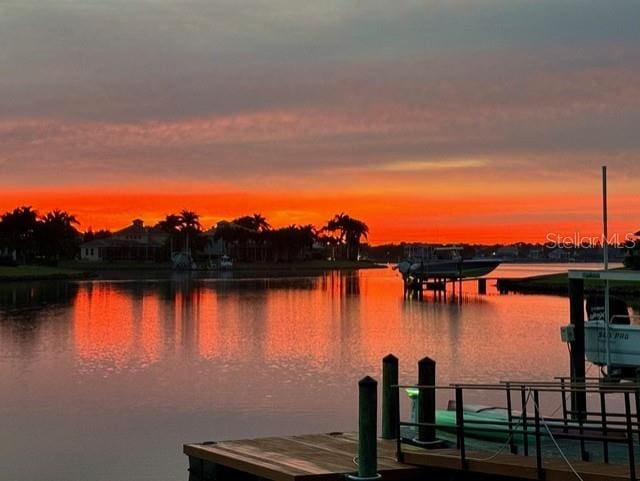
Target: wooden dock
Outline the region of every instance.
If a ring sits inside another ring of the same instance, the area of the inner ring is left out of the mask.
[[[467,479],[475,479],[474,476],[495,477],[520,480],[539,480],[535,456],[529,456],[515,455],[506,453],[497,455],[487,452],[467,452],[466,467],[462,467],[459,450],[453,449],[433,450],[407,451],[404,457],[404,461],[409,464],[435,469],[439,468],[448,472],[468,473]],[[629,470],[626,465],[598,463],[572,460],[571,464],[583,481],[626,481],[630,479]],[[564,460],[560,458],[545,458],[544,467],[544,481],[575,481],[579,479]]]
[[[330,433],[329,434],[307,435],[218,442],[213,444],[184,444],[184,453],[189,456],[190,481],[214,481],[245,479],[264,479],[274,481],[344,481],[344,474],[356,473],[358,444],[357,433]],[[387,480],[405,481],[418,480],[420,467],[399,463],[395,460],[395,441],[378,439],[378,471]]]
[[[346,474],[354,474],[357,469],[358,438],[356,433],[331,433],[326,434],[268,438],[184,445],[184,453],[189,456],[190,481],[233,481],[237,480],[304,481],[343,481]],[[412,481],[422,479],[450,479],[481,480],[496,479],[527,480],[538,479],[535,456],[527,457],[519,455],[478,452],[467,452],[466,467],[461,464],[459,451],[452,449],[439,449],[427,450],[403,444],[404,464],[396,460],[395,441],[378,439],[378,470],[383,480],[398,481]],[[577,461],[572,461],[573,466],[584,481],[620,481],[629,479],[628,467],[624,465]],[[544,458],[544,480],[549,481],[574,481],[578,479],[569,466],[560,458]]]

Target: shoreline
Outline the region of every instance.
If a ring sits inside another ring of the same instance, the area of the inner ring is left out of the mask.
[[[52,281],[67,281],[91,279],[96,276],[95,272],[90,271],[57,267],[28,265],[29,266],[0,266],[0,283],[21,282]]]
[[[368,261],[346,261],[340,260],[336,261],[312,260],[310,261],[275,262],[235,262],[232,269],[228,270],[219,269],[197,268],[192,271],[201,272],[267,271],[308,270],[350,270],[380,268],[387,268],[385,264]],[[93,262],[72,261],[59,264],[62,268],[87,271],[174,271],[172,264],[168,262],[129,262],[125,261],[113,262]]]
[[[498,279],[496,286],[499,292],[508,293],[539,295],[552,295],[568,297],[568,273],[561,273],[559,274],[549,274],[524,278],[504,278]],[[611,281],[610,286],[611,295],[619,297],[636,306],[640,304],[640,284],[631,282]],[[594,294],[602,291],[603,287],[603,283],[596,280],[590,280],[588,278],[585,282],[585,294]]]
[[[170,263],[144,263],[140,262],[106,263],[86,263],[74,261],[72,262],[61,263],[59,267],[31,265],[25,266],[0,266],[0,283],[64,280],[68,281],[92,279],[98,277],[103,272],[109,272],[123,274],[129,273],[133,274],[147,272],[175,272]],[[384,264],[366,261],[298,261],[296,262],[270,263],[262,262],[250,263],[237,263],[231,270],[209,269],[196,269],[192,271],[182,271],[200,273],[209,272],[219,274],[225,272],[254,272],[269,273],[298,272],[348,271],[364,269],[383,269],[388,267]]]

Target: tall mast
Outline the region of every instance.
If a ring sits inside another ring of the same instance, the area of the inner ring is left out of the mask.
[[[607,166],[602,166],[602,184],[603,206],[603,252],[604,268],[605,272],[608,271],[609,266],[608,251],[608,217],[607,194]],[[607,374],[609,374],[610,362],[610,343],[609,334],[610,312],[609,299],[610,301],[609,282],[608,277],[605,281],[604,306],[604,319],[606,358]]]

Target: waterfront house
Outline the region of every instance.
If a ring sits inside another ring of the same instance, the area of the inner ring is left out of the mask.
[[[224,240],[216,236],[216,228],[215,226],[210,229],[202,233],[202,235],[205,239],[203,254],[210,260],[214,259],[218,259],[227,254],[226,244]]]
[[[167,242],[169,234],[156,227],[145,226],[142,220],[136,218],[130,225],[113,233],[111,237],[93,240],[81,244],[80,249],[81,260],[92,261],[116,261],[120,260],[141,261],[157,261],[168,260]]]
[[[573,251],[567,249],[559,247],[549,252],[548,256],[549,260],[556,261],[569,261],[573,259]]]
[[[503,246],[499,247],[496,251],[495,256],[506,261],[518,259],[520,253],[519,251],[519,247],[514,245],[510,245],[508,246]]]
[[[545,260],[546,258],[545,253],[543,248],[539,248],[535,247],[537,248],[532,248],[530,249],[527,257],[531,260]]]

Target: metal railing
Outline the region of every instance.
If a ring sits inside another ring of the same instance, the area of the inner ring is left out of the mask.
[[[419,395],[435,396],[436,391],[449,391],[455,395],[455,425],[437,424],[434,411],[431,416],[434,422],[424,422],[425,415],[418,414],[418,420],[410,422],[401,420],[399,404],[397,408],[396,445],[398,462],[404,461],[403,442],[412,441],[402,438],[402,427],[416,427],[419,435],[412,442],[418,445],[435,441],[434,439],[420,439],[420,428],[454,431],[462,469],[467,470],[467,437],[471,430],[487,433],[505,433],[505,439],[502,448],[509,447],[512,454],[517,454],[521,444],[523,456],[530,456],[530,441],[534,442],[538,479],[544,479],[544,469],[542,439],[550,439],[566,462],[573,467],[556,440],[576,441],[580,443],[580,456],[583,461],[589,460],[585,442],[601,443],[604,463],[610,463],[610,444],[626,444],[630,479],[636,481],[634,435],[640,442],[640,383],[603,384],[588,378],[583,383],[569,383],[566,378],[558,378],[553,382],[532,382],[508,381],[497,384],[406,385],[395,385],[391,388],[398,390],[410,388],[418,390]],[[506,418],[480,419],[465,415],[464,402],[465,394],[469,391],[487,391],[504,393],[506,402]],[[598,410],[577,411],[567,408],[567,396],[579,393],[597,398]],[[559,406],[548,416],[542,414],[540,396],[543,392],[547,397],[557,392],[562,398]],[[611,404],[606,401],[615,395],[621,397],[622,411],[611,410]],[[514,405],[521,407],[520,411],[514,411]],[[562,415],[556,418],[556,413],[561,410]],[[516,442],[516,438],[522,439],[520,444]],[[632,410],[632,395],[635,402]]]

